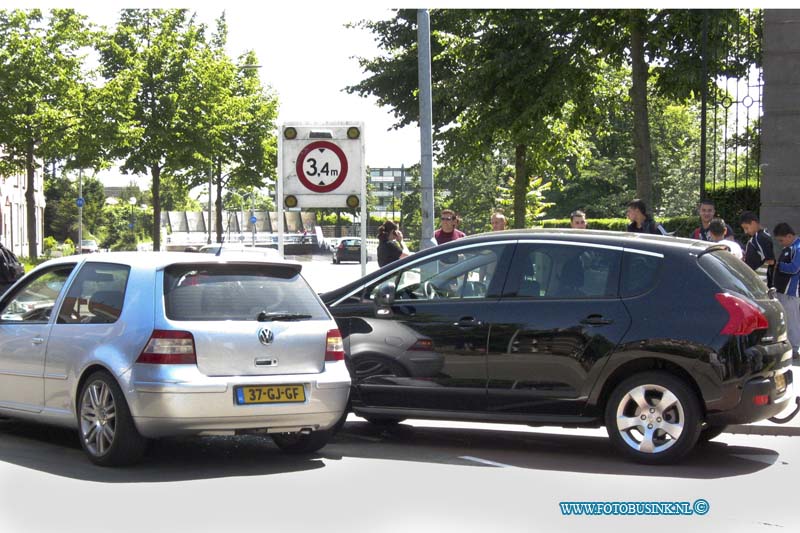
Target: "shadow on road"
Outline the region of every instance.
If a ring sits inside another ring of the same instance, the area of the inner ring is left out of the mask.
[[[681,464],[663,467],[644,466],[627,461],[616,453],[608,439],[602,436],[571,435],[475,428],[418,427],[402,424],[392,427],[380,427],[367,422],[349,421],[329,445],[317,454],[303,457],[284,454],[265,436],[203,437],[164,439],[153,442],[141,464],[125,468],[103,468],[91,464],[80,447],[76,431],[11,420],[0,420],[0,461],[68,478],[106,483],[168,482],[246,476],[262,476],[324,468],[326,460],[355,458],[482,467],[492,467],[486,461],[519,468],[550,471],[696,479],[718,479],[750,474],[780,462],[779,454],[774,450],[714,442],[701,446]]]
[[[762,448],[728,445],[721,442],[712,442],[698,446],[688,458],[678,465],[655,467],[633,463],[620,456],[605,436],[569,435],[510,431],[506,430],[416,427],[406,424],[389,427],[376,426],[367,422],[349,421],[331,443],[319,452],[324,458],[337,459],[345,457],[465,465],[483,467],[492,466],[462,458],[466,456],[520,468],[569,472],[696,479],[719,479],[750,474],[767,468],[780,460],[778,452]]]
[[[76,431],[11,420],[0,420],[0,461],[64,477],[88,481],[111,483],[168,482],[246,476],[260,476],[319,469],[325,466],[320,457],[313,455],[304,457],[288,455],[280,451],[268,436],[203,437],[164,439],[152,443],[143,461],[138,465],[122,468],[106,468],[93,465],[80,447]]]

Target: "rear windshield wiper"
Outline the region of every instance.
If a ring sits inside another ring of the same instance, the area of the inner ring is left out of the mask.
[[[259,322],[275,321],[303,320],[312,318],[313,315],[307,314],[280,312],[271,312],[261,311],[256,317]]]

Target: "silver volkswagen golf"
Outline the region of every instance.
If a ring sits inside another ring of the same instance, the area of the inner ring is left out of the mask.
[[[77,428],[83,450],[98,465],[127,465],[140,459],[150,438],[191,434],[237,434],[251,432],[269,433],[283,451],[308,454],[325,446],[346,406],[350,384],[341,337],[331,316],[300,274],[301,265],[289,262],[182,253],[129,253],[123,252],[66,257],[47,261],[21,279],[0,298],[0,415]]]

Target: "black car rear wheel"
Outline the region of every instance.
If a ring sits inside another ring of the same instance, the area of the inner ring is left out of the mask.
[[[665,372],[654,371],[637,374],[626,379],[614,389],[605,407],[605,420],[609,437],[620,452],[635,461],[647,464],[666,464],[678,461],[691,451],[697,441],[701,431],[700,408],[696,395],[685,382],[673,375]]]

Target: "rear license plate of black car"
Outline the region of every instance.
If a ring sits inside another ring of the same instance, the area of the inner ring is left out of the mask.
[[[304,385],[300,384],[293,385],[267,386],[240,386],[235,389],[236,404],[241,405],[275,403],[301,403],[305,401]]]

